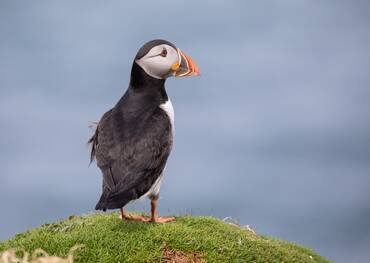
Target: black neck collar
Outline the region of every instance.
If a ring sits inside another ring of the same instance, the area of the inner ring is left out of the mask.
[[[166,79],[158,79],[150,76],[135,62],[134,61],[131,72],[130,86],[134,89],[141,89],[146,88],[144,89],[153,88],[164,88],[165,80]]]
[[[168,97],[165,88],[165,79],[159,79],[149,76],[138,64],[134,62],[132,67],[130,83],[129,87],[129,91],[141,97],[142,96],[151,98],[152,101],[156,101],[156,103],[162,103],[168,100]]]

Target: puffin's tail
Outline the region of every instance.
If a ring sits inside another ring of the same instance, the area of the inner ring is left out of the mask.
[[[95,210],[101,210],[106,211],[107,207],[107,206],[109,195],[108,191],[104,191],[101,196],[98,202],[95,207]]]
[[[102,194],[98,202],[95,207],[95,210],[100,210],[105,211],[108,209],[116,209],[124,207],[124,206],[132,200],[123,194],[118,194],[118,195],[113,193],[107,189],[105,189]]]

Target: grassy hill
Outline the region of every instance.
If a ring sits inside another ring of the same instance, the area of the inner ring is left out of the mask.
[[[253,232],[238,226],[230,224],[214,218],[208,217],[180,216],[175,222],[164,224],[154,224],[119,220],[117,213],[99,213],[83,216],[72,216],[67,220],[51,224],[46,224],[38,228],[17,235],[13,238],[0,244],[0,253],[11,248],[23,249],[29,253],[40,247],[51,255],[66,257],[71,247],[77,244],[84,244],[83,248],[77,250],[74,254],[74,262],[265,262],[329,262],[310,250],[297,245],[275,239],[254,234]]]

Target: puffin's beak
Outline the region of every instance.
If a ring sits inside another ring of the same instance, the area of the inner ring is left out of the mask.
[[[201,74],[198,67],[193,60],[179,49],[177,49],[179,58],[178,62],[173,64],[172,67],[173,73],[175,77],[193,76],[197,76]]]

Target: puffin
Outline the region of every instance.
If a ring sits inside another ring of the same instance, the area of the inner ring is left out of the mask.
[[[194,60],[168,41],[160,39],[155,39],[144,44],[137,53],[132,64],[130,79],[128,87],[124,94],[112,108],[103,114],[97,125],[94,133],[88,142],[91,146],[90,163],[95,160],[102,173],[102,193],[95,210],[120,209],[120,218],[124,220],[133,220],[145,222],[164,223],[174,221],[175,217],[159,217],[157,210],[157,206],[164,169],[172,148],[174,139],[174,112],[172,104],[166,92],[165,85],[166,79],[170,77],[200,76],[200,71]],[[149,197],[151,205],[151,217],[126,213],[124,207],[130,202],[138,199],[144,196]]]

